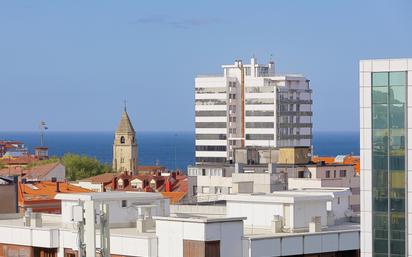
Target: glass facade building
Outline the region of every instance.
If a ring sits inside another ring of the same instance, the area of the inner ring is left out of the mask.
[[[406,160],[406,139],[407,129],[406,125],[407,109],[407,71],[394,71],[392,72],[371,72],[371,87],[372,151],[372,238],[372,256],[377,257],[401,257],[405,256],[407,246],[406,241],[407,236],[406,225],[407,210],[406,197],[406,183],[407,179]]]
[[[359,65],[360,127],[360,171],[361,183],[360,187],[361,249],[361,257],[412,257],[412,59],[405,58],[401,59],[383,59],[361,60]]]

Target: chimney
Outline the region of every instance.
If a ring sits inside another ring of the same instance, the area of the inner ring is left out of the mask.
[[[176,172],[173,171],[171,174],[171,177],[176,180]]]
[[[169,179],[168,179],[164,182],[166,183],[165,187],[165,191],[168,192],[172,191],[171,190],[171,183]]]
[[[57,178],[56,177],[52,177],[51,180],[51,182],[56,182],[57,180]]]
[[[321,232],[322,228],[321,227],[321,217],[319,216],[316,216],[312,217],[312,222],[309,223],[309,232],[312,233],[317,232]]]
[[[117,186],[117,177],[114,176],[112,179],[111,188],[112,190],[116,190]]]
[[[60,182],[58,181],[56,181],[56,191],[57,193],[60,192]]]
[[[283,224],[282,223],[282,217],[279,215],[274,215],[272,222],[272,232],[275,233],[281,233],[282,231]]]

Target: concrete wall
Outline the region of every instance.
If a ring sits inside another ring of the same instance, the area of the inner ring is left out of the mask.
[[[0,184],[0,196],[2,200],[0,206],[0,214],[11,213],[15,213],[18,211],[17,206],[17,194],[16,185],[12,184]],[[7,199],[7,201],[5,200],[3,199]]]
[[[360,205],[360,176],[354,176],[350,180],[338,178],[334,179],[316,178],[288,178],[288,189],[311,188],[334,187],[346,187],[351,189],[352,194],[349,198],[349,203],[350,207],[353,211],[358,212]]]
[[[243,222],[247,226],[255,228],[271,228],[274,215],[279,215],[283,218],[285,229],[292,230],[306,229],[314,216],[320,216],[322,226],[326,226],[327,222],[326,201],[322,200],[323,201],[301,201],[289,204],[268,202],[251,202],[227,201],[227,217],[238,217],[240,216],[248,218]],[[285,210],[289,207],[289,211]]]
[[[173,214],[185,214],[183,213],[198,215],[219,216],[225,216],[226,214],[226,206],[210,205],[170,205],[170,213]]]
[[[220,256],[229,257],[237,257],[242,256],[242,244],[241,242],[243,234],[243,223],[240,221],[205,223],[193,222],[173,221],[169,220],[156,220],[156,234],[158,238],[158,257],[183,257],[183,240],[210,241],[220,240]]]
[[[270,257],[321,253],[354,250],[358,250],[360,246],[359,242],[360,236],[359,231],[342,231],[340,232],[326,232],[311,234],[288,236],[279,236],[258,238],[246,237],[242,242],[244,249],[250,249],[248,252],[244,251],[243,257],[253,257],[272,256]]]
[[[296,203],[295,202],[293,212],[294,212],[293,225],[292,229],[298,229],[307,228],[312,220],[312,217],[319,216],[321,217],[321,222],[322,226],[327,226],[327,214],[325,206],[326,206],[326,201],[300,201]]]
[[[252,226],[258,228],[266,228],[270,227],[273,219],[273,215],[279,215],[283,217],[284,213],[283,204],[270,203],[242,202],[231,201],[227,201],[227,205],[226,205],[228,217],[238,217],[240,216],[248,218],[243,222],[247,226]]]

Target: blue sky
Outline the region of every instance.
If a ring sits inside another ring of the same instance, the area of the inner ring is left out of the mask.
[[[123,100],[127,99],[129,113],[137,131],[194,131],[194,76],[199,73],[219,73],[221,64],[232,63],[234,59],[241,58],[247,62],[253,54],[261,62],[266,62],[272,54],[279,72],[303,73],[310,79],[313,91],[314,131],[356,131],[359,125],[358,104],[358,60],[370,58],[412,57],[412,1],[398,0],[292,1],[105,1],[0,1],[0,101],[2,108],[0,123],[0,131],[25,131],[36,130],[40,120],[44,119],[52,131],[109,131],[116,128],[122,110]]]

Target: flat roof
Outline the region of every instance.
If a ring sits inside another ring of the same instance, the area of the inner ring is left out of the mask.
[[[171,221],[189,222],[194,223],[218,223],[227,222],[242,221],[248,219],[245,217],[221,217],[215,218],[203,216],[193,216],[189,214],[187,216],[181,217],[172,217],[156,216],[152,218],[156,220]]]
[[[292,203],[304,201],[326,201],[330,200],[334,197],[328,193],[319,194],[319,193],[315,194],[308,192],[304,194],[296,192],[290,190],[288,191],[279,191],[283,193],[276,192],[269,194],[262,193],[254,194],[237,194],[223,195],[219,198],[222,200],[230,201],[253,202],[261,202],[282,203]]]
[[[164,198],[161,193],[143,192],[118,191],[114,191],[110,192],[94,192],[88,193],[66,194],[57,194],[54,199],[65,200],[116,200],[139,199],[160,199]]]

